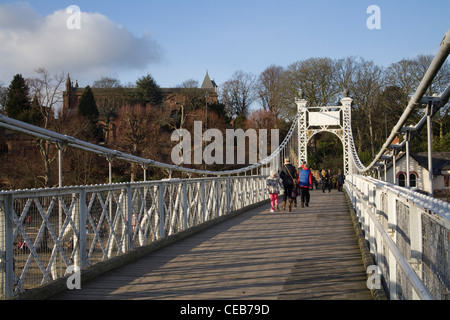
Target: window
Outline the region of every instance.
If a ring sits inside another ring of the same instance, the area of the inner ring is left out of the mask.
[[[417,175],[414,173],[410,173],[410,187],[417,187]]]
[[[450,175],[443,175],[444,179],[444,187],[450,187],[450,180],[449,182],[450,178]]]
[[[399,186],[404,187],[406,186],[406,177],[404,173],[402,172],[403,173],[399,173],[398,178],[398,180]]]
[[[8,145],[5,143],[1,142],[0,145],[0,155],[3,154],[7,154],[9,150],[8,149]]]

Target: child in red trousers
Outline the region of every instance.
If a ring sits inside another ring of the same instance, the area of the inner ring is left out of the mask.
[[[269,177],[266,182],[267,184],[267,189],[269,193],[271,202],[271,212],[275,212],[275,208],[278,212],[279,211],[278,202],[278,196],[280,192],[280,191],[283,187],[282,182],[278,175],[275,171],[272,171]]]

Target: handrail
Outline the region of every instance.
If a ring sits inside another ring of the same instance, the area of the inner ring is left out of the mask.
[[[393,140],[401,131],[413,109],[419,105],[427,89],[431,84],[434,78],[444,63],[450,53],[450,30],[448,30],[445,35],[436,54],[422,79],[416,91],[413,95],[399,120],[392,130],[389,136],[378,153],[370,164],[362,169],[357,166],[360,172],[364,172],[369,170],[377,164],[377,163],[390,148]],[[450,85],[441,95],[438,107],[440,107],[446,104],[450,95]],[[415,127],[419,130],[424,124],[423,119],[419,122],[422,125]],[[437,107],[435,111],[437,111]]]
[[[140,164],[146,164],[151,166],[168,170],[207,175],[231,175],[238,174],[252,170],[267,164],[280,154],[281,150],[286,146],[293,133],[296,126],[299,114],[297,114],[284,140],[272,154],[257,163],[251,165],[240,169],[220,171],[202,170],[189,168],[185,168],[180,166],[168,164],[145,158],[140,157],[116,150],[111,149],[97,145],[46,129],[23,122],[0,114],[0,127],[17,132],[33,136],[37,138],[46,140],[54,143],[59,142],[68,146],[97,154],[103,156]]]
[[[436,293],[436,285],[432,285],[441,275],[432,272],[434,267],[439,261],[421,258],[427,248],[436,244],[434,237],[427,232],[423,233],[423,219],[429,219],[434,222],[426,222],[427,228],[450,230],[450,213],[447,202],[438,200],[428,196],[375,179],[358,175],[351,175],[346,178],[344,187],[350,198],[359,220],[361,229],[365,231],[365,237],[368,242],[376,264],[381,267],[387,263],[389,267],[384,268],[383,273],[392,299],[397,299],[397,291],[406,293],[408,285],[397,280],[397,268],[401,269],[405,276],[403,279],[412,286],[418,298],[427,300],[443,298],[439,295],[435,296],[430,292]],[[427,268],[427,282],[422,281],[420,272],[415,271],[411,265],[412,261],[419,266],[418,271]],[[399,237],[409,244],[406,248],[398,243]],[[398,209],[397,202],[403,203],[406,209]],[[394,260],[387,259],[388,255],[384,248],[388,249]],[[408,260],[408,250],[410,250],[412,259]],[[403,229],[404,224],[415,226]],[[395,288],[401,286],[400,291]]]
[[[267,201],[266,184],[266,176],[257,175],[226,177],[210,177],[190,179],[167,179],[155,181],[49,188],[0,192],[0,227],[3,237],[0,237],[0,298],[11,298],[27,289],[39,287],[51,280],[63,278],[67,269],[71,266],[75,266],[82,270],[93,266],[102,261],[108,262],[123,254],[152,244],[164,239],[170,242],[169,236],[191,234],[206,222],[214,220],[219,221],[239,210]],[[29,266],[36,262],[39,267],[34,269]],[[26,246],[17,246],[22,241]]]

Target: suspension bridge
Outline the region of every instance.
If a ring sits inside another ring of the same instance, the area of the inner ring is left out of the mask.
[[[450,209],[448,203],[433,197],[433,187],[427,195],[381,180],[389,165],[395,167],[396,155],[403,151],[409,158],[409,140],[414,133],[426,127],[428,134],[429,179],[432,184],[432,165],[431,118],[449,101],[450,85],[439,95],[429,97],[424,95],[450,52],[450,31],[448,31],[427,71],[396,125],[372,162],[366,166],[360,161],[354,145],[351,124],[352,97],[345,96],[340,105],[310,108],[300,92],[296,100],[297,114],[285,139],[271,155],[248,167],[226,171],[197,170],[158,162],[92,144],[0,115],[0,127],[48,141],[58,146],[60,186],[56,188],[0,191],[0,292],[4,299],[50,298],[59,299],[177,299],[369,299],[383,294],[389,299],[449,299],[450,285]],[[344,192],[330,194],[312,191],[311,207],[271,213],[267,209],[266,177],[270,169],[278,169],[283,159],[288,156],[297,162],[308,159],[307,144],[313,135],[320,132],[331,132],[342,141],[345,177]],[[62,186],[62,151],[66,148],[76,148],[106,157],[109,163],[110,183],[102,185]],[[131,183],[111,183],[111,169],[114,161],[124,161],[138,164],[144,169],[144,181]],[[170,172],[179,171],[203,177],[199,178],[146,181],[146,171],[149,166],[161,168]],[[413,126],[406,124],[415,108],[424,108],[424,116]],[[402,144],[392,144],[396,136],[404,137]],[[82,289],[75,288],[77,280],[81,279]]]

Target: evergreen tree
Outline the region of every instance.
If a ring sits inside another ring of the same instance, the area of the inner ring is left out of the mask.
[[[99,113],[95,100],[94,95],[89,85],[85,89],[85,90],[80,99],[78,109],[79,114],[83,116],[84,117],[86,117],[95,122],[96,121],[99,114]]]
[[[81,117],[86,119],[80,123],[83,128],[80,133],[82,134],[81,139],[95,142],[99,142],[101,139],[101,131],[98,125],[98,119],[99,113],[92,90],[89,86],[87,86],[80,99],[78,108],[78,112]]]
[[[28,118],[26,114],[30,113],[31,106],[29,99],[29,89],[24,79],[21,74],[16,74],[13,79],[8,89],[6,104],[6,108],[5,109],[8,117],[14,118],[21,121],[26,120],[23,118]]]
[[[153,106],[161,106],[164,100],[164,95],[162,91],[159,86],[150,74],[146,74],[148,75],[140,78],[136,82],[136,89],[131,99],[133,103],[138,103],[144,105],[144,106],[149,103]]]
[[[36,125],[40,125],[39,124],[43,118],[42,114],[39,112],[40,108],[40,106],[37,98],[35,97],[34,97],[31,103],[29,108],[26,110],[20,115],[21,121]]]

